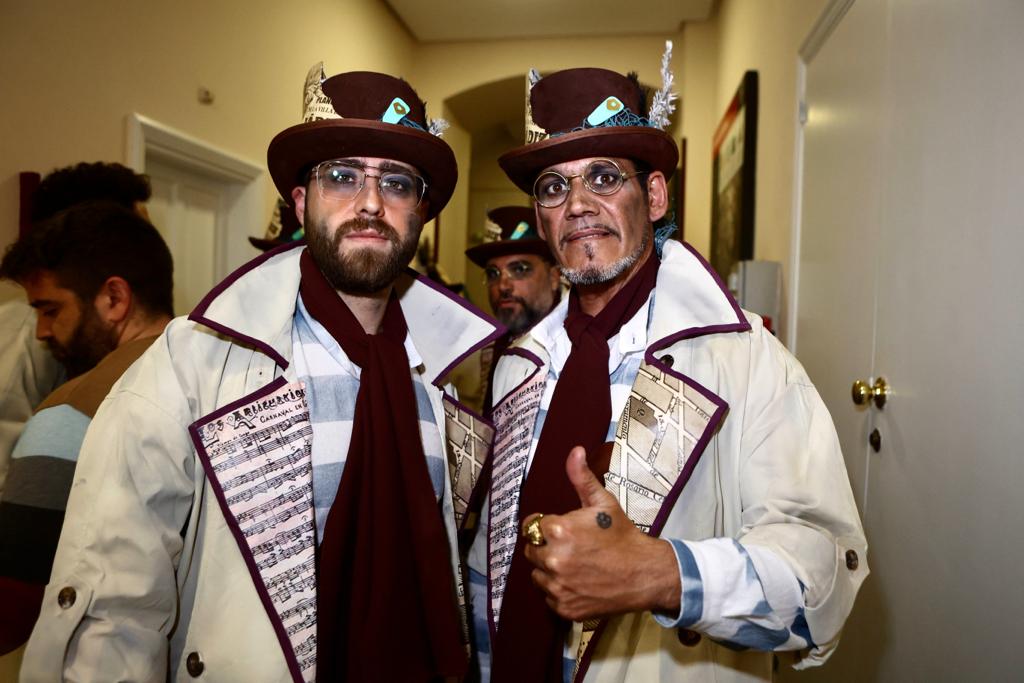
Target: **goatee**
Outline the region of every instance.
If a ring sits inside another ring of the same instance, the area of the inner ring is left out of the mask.
[[[639,244],[633,252],[610,264],[603,267],[592,265],[588,265],[578,269],[572,269],[562,266],[562,272],[566,279],[574,286],[590,286],[612,281],[637,264],[650,242],[650,233],[645,231]],[[588,259],[593,259],[595,255],[592,245],[586,244],[584,249]]]

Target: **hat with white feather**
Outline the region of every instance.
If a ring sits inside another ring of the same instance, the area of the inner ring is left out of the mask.
[[[672,41],[666,41],[666,50],[662,59],[662,88],[654,94],[648,109],[644,91],[635,74],[625,76],[610,70],[595,68],[576,68],[556,72],[542,78],[531,70],[527,115],[527,143],[502,155],[498,162],[507,175],[522,191],[532,194],[534,182],[539,172],[554,164],[590,157],[614,157],[634,159],[670,178],[678,162],[678,150],[675,142],[664,130],[674,109],[673,77],[669,67],[672,49]]]

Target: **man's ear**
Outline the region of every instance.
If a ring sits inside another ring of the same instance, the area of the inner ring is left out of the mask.
[[[296,186],[292,191],[291,195],[294,205],[296,217],[300,225],[304,225],[305,204],[306,194],[306,188],[301,186]]]
[[[668,210],[669,204],[667,183],[664,174],[660,171],[652,171],[648,176],[647,180],[648,202],[648,213],[649,219],[652,223],[664,217]]]
[[[132,311],[133,295],[131,287],[127,281],[119,276],[110,276],[101,286],[94,300],[94,305],[97,313],[102,320],[110,324],[122,323],[128,318]]]

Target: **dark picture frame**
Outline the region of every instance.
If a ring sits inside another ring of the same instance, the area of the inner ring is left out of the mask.
[[[676,196],[675,217],[677,225],[677,237],[680,242],[684,241],[686,237],[685,230],[686,195],[687,177],[687,141],[685,137],[680,138],[680,167],[676,174],[677,191]]]
[[[725,112],[714,134],[712,152],[711,264],[722,278],[727,278],[737,261],[752,259],[754,254],[754,229],[756,186],[756,159],[758,104],[758,72],[752,70],[745,72],[740,85]]]

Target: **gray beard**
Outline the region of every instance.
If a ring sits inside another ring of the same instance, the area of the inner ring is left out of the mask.
[[[636,264],[646,249],[650,241],[649,231],[645,231],[642,240],[635,251],[604,267],[590,265],[577,269],[570,269],[563,266],[562,272],[566,279],[574,286],[590,286],[612,281]],[[590,244],[585,244],[584,249],[589,260],[594,258],[594,250]]]
[[[415,254],[422,225],[416,214],[410,213],[409,218],[411,229],[404,243],[393,226],[378,218],[358,218],[347,221],[340,225],[333,236],[328,236],[328,230],[323,221],[317,221],[309,216],[308,204],[305,218],[307,245],[311,255],[325,277],[335,289],[348,294],[365,295],[376,293],[391,285],[411,261]],[[392,249],[385,254],[369,249],[360,249],[345,255],[339,254],[339,246],[346,233],[372,229],[391,241]]]

